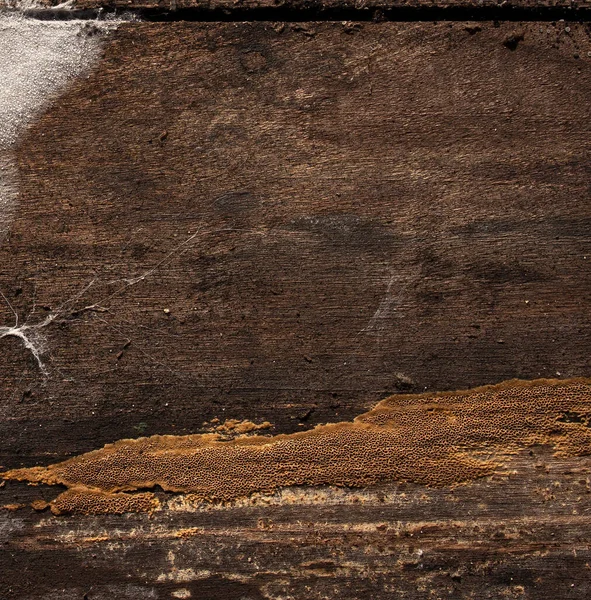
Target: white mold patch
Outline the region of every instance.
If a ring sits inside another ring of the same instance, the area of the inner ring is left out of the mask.
[[[16,161],[16,149],[23,133],[33,121],[64,89],[73,79],[88,71],[100,57],[101,47],[107,33],[117,27],[118,21],[85,21],[81,20],[55,21],[42,21],[28,18],[18,13],[0,13],[0,244],[5,240],[18,203],[19,191],[19,179]],[[14,315],[14,325],[0,325],[0,339],[8,337],[18,338],[35,359],[43,375],[47,377],[47,372],[41,356],[45,350],[45,338],[41,330],[51,323],[58,314],[52,314],[44,321],[35,325],[19,324],[19,317],[0,290],[2,297]]]
[[[35,118],[67,85],[71,80],[85,72],[98,60],[105,34],[116,27],[117,22],[86,21],[76,20],[59,22],[30,19],[18,14],[8,13],[0,16],[0,119],[0,242],[5,238],[18,201],[18,175],[15,162],[15,149],[22,134]]]

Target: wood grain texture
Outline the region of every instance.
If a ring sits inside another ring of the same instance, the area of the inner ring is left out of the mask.
[[[50,452],[59,457],[139,434],[198,432],[212,418],[268,419],[279,433],[356,416],[390,393],[464,389],[514,378],[586,376],[591,338],[589,252],[589,101],[591,67],[587,26],[529,25],[519,30],[526,37],[513,52],[503,43],[516,32],[512,24],[471,33],[469,24],[363,26],[351,34],[343,25],[148,24],[121,26],[95,73],[75,84],[31,129],[19,148],[20,210],[0,251],[2,289],[24,322],[34,325],[59,315],[37,332],[46,337],[46,379],[19,338],[2,339],[2,396],[6,398],[0,431],[11,464]],[[10,325],[15,318],[3,303],[3,320]]]
[[[131,24],[119,26],[96,69],[55,102],[30,130],[19,146],[20,208],[0,252],[0,289],[44,344],[45,375],[18,337],[0,339],[0,464],[7,468],[48,464],[122,438],[203,432],[214,417],[271,421],[273,434],[301,431],[319,423],[351,420],[388,394],[468,388],[512,378],[589,376],[591,336],[589,165],[591,69],[589,25],[559,23],[259,24]],[[196,597],[458,597],[588,598],[588,458],[556,461],[545,449],[515,458],[515,474],[451,490],[393,486],[359,493],[328,491],[319,499],[203,511],[192,507],[143,516],[55,518],[26,509],[1,513],[3,590],[8,598],[182,597],[186,590]],[[0,504],[20,504],[54,492],[10,482],[0,489]],[[14,323],[9,306],[2,305],[3,325]],[[426,522],[424,544],[413,541]]]

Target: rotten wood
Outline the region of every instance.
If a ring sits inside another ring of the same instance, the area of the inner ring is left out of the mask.
[[[232,507],[187,506],[180,501],[175,508],[153,514],[105,515],[94,517],[53,517],[26,509],[0,514],[3,549],[0,576],[4,598],[50,598],[106,600],[115,596],[122,599],[221,598],[225,600],[291,598],[328,599],[337,595],[344,598],[459,598],[555,600],[588,598],[591,591],[590,563],[591,462],[588,457],[558,461],[548,452],[538,448],[515,460],[507,474],[452,489],[432,489],[406,484],[381,485],[364,491],[293,489],[276,496],[262,496]]]

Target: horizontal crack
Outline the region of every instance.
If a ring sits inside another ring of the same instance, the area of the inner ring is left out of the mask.
[[[293,22],[329,22],[352,21],[362,22],[381,21],[416,22],[459,21],[491,21],[520,22],[591,21],[591,8],[578,7],[544,6],[530,7],[505,4],[498,6],[475,6],[469,3],[452,6],[402,6],[383,9],[370,5],[362,8],[315,5],[297,5],[290,6],[262,7],[196,7],[174,10],[158,8],[119,9],[106,3],[102,8],[89,9],[38,8],[28,9],[0,9],[0,13],[17,13],[40,20],[103,20],[123,16],[127,18],[150,22],[175,22],[179,21],[212,22],[274,21]]]

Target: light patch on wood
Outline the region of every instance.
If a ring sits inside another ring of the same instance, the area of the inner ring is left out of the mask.
[[[17,202],[18,194],[18,179],[14,151],[19,139],[30,124],[65,87],[69,81],[87,71],[99,58],[104,34],[116,27],[116,21],[105,22],[76,20],[61,22],[57,21],[45,22],[29,19],[17,14],[5,14],[0,17],[0,81],[0,180],[0,242],[7,235]]]
[[[231,438],[248,434],[252,434],[257,431],[267,430],[272,427],[271,423],[267,421],[257,424],[249,420],[229,419],[220,424],[219,419],[213,419],[210,423],[204,422],[204,426],[209,431],[217,433],[227,438]]]

